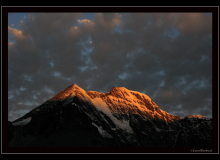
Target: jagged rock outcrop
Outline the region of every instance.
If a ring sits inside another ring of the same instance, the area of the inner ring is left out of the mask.
[[[106,93],[101,93],[94,91],[86,91],[75,84],[70,86],[20,118],[9,124],[11,128],[15,127],[15,130],[9,130],[9,134],[14,136],[9,136],[9,146],[32,147],[118,147],[191,147],[189,146],[198,147],[202,146],[209,147],[212,145],[211,137],[212,125],[209,119],[196,116],[197,118],[190,117],[182,119],[178,116],[172,115],[160,109],[147,95],[134,91],[129,90],[123,87],[113,87],[111,91]],[[30,122],[22,126],[14,126],[20,122],[29,118]]]

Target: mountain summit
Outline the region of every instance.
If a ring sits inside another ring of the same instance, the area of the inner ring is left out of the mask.
[[[89,98],[85,90],[84,90],[77,85],[75,84],[72,85],[68,87],[64,90],[62,91],[52,98],[49,100],[63,100],[73,98],[75,96],[80,97],[78,98],[84,99]]]
[[[182,147],[207,147],[211,146],[211,139],[212,121],[202,116],[190,116],[182,119],[178,116],[172,115],[158,107],[156,103],[152,101],[150,97],[140,92],[129,90],[123,87],[113,87],[110,92],[105,93],[101,93],[94,91],[86,91],[75,84],[73,84],[53,97],[20,118],[12,122],[9,122],[9,146],[40,147],[49,147],[53,146],[58,147],[101,147],[105,146],[110,147]]]

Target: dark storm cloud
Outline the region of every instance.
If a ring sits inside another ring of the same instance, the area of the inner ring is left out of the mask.
[[[19,30],[8,26],[9,37],[8,48],[9,52],[8,73],[8,82],[9,119],[12,120],[19,117],[19,115],[30,110],[39,105],[70,85],[75,83],[86,90],[94,90],[104,92],[109,92],[113,86],[124,87],[144,93],[150,96],[155,103],[162,109],[173,114],[184,116],[191,114],[200,114],[211,117],[212,77],[212,54],[211,47],[212,43],[211,16],[203,13],[124,13],[96,13],[93,19],[87,19],[81,13],[44,13],[30,15],[20,23]]]

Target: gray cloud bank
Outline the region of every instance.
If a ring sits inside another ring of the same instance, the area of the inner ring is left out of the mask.
[[[31,14],[20,22],[19,28],[8,27],[9,40],[8,45],[8,108],[9,114],[8,119],[13,120],[21,116],[42,103],[70,85],[75,83],[87,91],[94,90],[101,92],[109,92],[113,86],[126,88],[144,93],[151,97],[154,102],[162,109],[172,114],[183,117],[189,115],[197,114],[204,115],[208,117],[212,117],[212,15],[203,13],[96,13],[93,19],[87,19],[85,13],[41,13]]]

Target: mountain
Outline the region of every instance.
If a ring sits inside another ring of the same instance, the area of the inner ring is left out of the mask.
[[[86,91],[75,84],[70,86],[20,118],[12,122],[8,122],[9,128],[9,147],[18,147],[212,147],[212,121],[204,116],[196,115],[186,117],[182,119],[178,116],[172,115],[158,107],[156,103],[152,101],[150,97],[140,92],[129,90],[123,87],[113,87],[110,92],[105,93],[101,93],[94,91]]]

